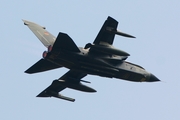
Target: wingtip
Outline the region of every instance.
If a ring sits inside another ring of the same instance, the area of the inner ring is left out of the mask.
[[[27,20],[22,19],[22,20],[24,23],[24,25],[28,25],[29,24]]]
[[[24,73],[29,73],[26,71],[28,70],[24,71]]]
[[[24,73],[31,74],[32,74],[34,73],[28,70],[27,70],[25,71],[24,72]]]
[[[107,19],[107,21],[117,22],[118,24],[118,21],[112,17],[110,16],[108,16]]]

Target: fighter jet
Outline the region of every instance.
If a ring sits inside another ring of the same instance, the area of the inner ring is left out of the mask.
[[[62,95],[58,93],[66,88],[69,88],[85,92],[97,92],[94,89],[83,84],[81,82],[90,83],[90,82],[81,79],[87,75],[95,75],[103,77],[114,78],[135,82],[151,82],[160,81],[159,79],[149,72],[142,67],[133,63],[127,62],[126,60],[130,54],[122,50],[118,49],[113,46],[113,43],[115,35],[118,35],[126,37],[135,38],[134,36],[121,32],[117,30],[118,22],[113,17],[108,17],[104,23],[93,43],[88,43],[83,47],[77,47],[73,40],[69,35],[65,33],[59,32],[57,38],[55,37],[43,27],[35,23],[23,19],[24,25],[28,26],[30,30],[34,33],[47,49],[47,51],[44,51],[40,60],[24,72],[31,74],[50,70],[63,67],[67,68],[70,70],[58,79],[54,80],[51,85],[41,92],[37,97],[54,97],[74,102],[76,100]]]

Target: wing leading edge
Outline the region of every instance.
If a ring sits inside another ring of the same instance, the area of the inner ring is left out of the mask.
[[[40,60],[24,72],[27,73],[31,74],[41,72],[50,70],[62,67],[63,66],[60,66],[48,61],[46,59],[42,59]]]

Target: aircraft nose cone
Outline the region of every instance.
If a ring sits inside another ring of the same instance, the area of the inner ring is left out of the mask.
[[[155,82],[160,81],[155,75],[151,74],[150,73],[150,77],[148,81],[149,82]]]

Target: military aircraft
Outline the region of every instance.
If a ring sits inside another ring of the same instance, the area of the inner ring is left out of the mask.
[[[133,63],[125,61],[130,54],[122,50],[117,49],[112,45],[114,40],[115,35],[120,35],[126,37],[135,38],[134,36],[121,32],[117,30],[118,22],[113,17],[108,17],[104,23],[93,43],[89,43],[84,46],[86,47],[77,47],[73,40],[65,33],[60,32],[56,38],[43,27],[35,23],[23,19],[24,25],[28,26],[30,30],[34,33],[47,49],[42,55],[42,59],[41,59],[31,67],[24,72],[29,74],[36,73],[63,67],[70,69],[68,72],[58,79],[54,80],[50,86],[40,93],[37,97],[54,97],[74,102],[76,100],[62,95],[58,93],[66,88],[69,88],[85,92],[95,92],[97,91],[81,83],[83,82],[90,83],[89,81],[82,80],[82,78],[89,74],[90,75],[94,75],[111,78],[116,78],[136,82],[150,82],[161,81],[152,74],[148,72],[142,67]]]

